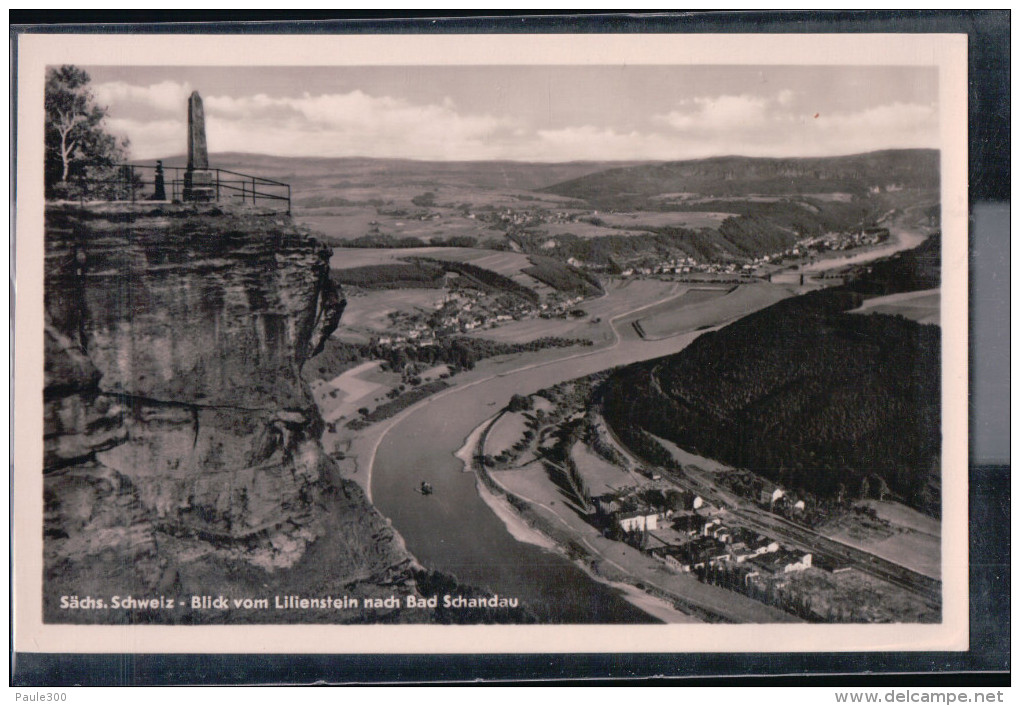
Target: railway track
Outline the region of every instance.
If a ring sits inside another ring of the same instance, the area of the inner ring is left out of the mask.
[[[747,505],[744,499],[720,488],[690,471],[679,473],[658,467],[661,476],[676,485],[695,492],[709,502],[729,512],[748,528],[772,537],[783,543],[811,552],[813,556],[829,558],[853,567],[864,573],[909,591],[933,607],[941,609],[942,599],[942,582],[862,550],[821,535],[807,528],[755,507]],[[637,465],[651,465],[633,454],[619,439],[610,425],[605,424],[614,445]]]
[[[712,503],[727,510],[749,528],[816,555],[829,558],[851,566],[865,573],[910,591],[932,606],[940,606],[942,593],[941,581],[904,567],[865,551],[823,536],[807,528],[760,509],[746,506],[735,496],[720,490],[713,485],[690,474],[679,475],[663,468],[662,473],[674,483],[697,493]]]

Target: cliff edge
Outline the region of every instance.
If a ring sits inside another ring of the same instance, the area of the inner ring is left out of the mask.
[[[288,217],[276,213],[205,206],[53,205],[46,210],[44,446],[44,619],[56,622],[174,621],[161,613],[61,610],[60,596],[140,593],[252,595],[250,591],[320,591],[371,594],[381,586],[413,588],[412,561],[396,535],[354,484],[341,479],[319,444],[322,421],[299,372],[304,361],[319,351],[340,320],[345,301],[329,277],[329,250],[296,228]],[[191,614],[184,621],[200,622],[216,616]],[[265,616],[250,615],[251,622],[265,622]]]

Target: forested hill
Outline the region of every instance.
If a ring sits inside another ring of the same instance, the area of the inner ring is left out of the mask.
[[[941,273],[940,255],[941,247],[941,233],[935,233],[927,238],[921,245],[911,250],[898,253],[890,257],[858,268],[846,286],[850,290],[869,296],[876,295],[885,295],[936,288],[940,285]]]
[[[873,187],[931,190],[939,187],[939,151],[927,149],[905,149],[881,151],[848,156],[813,158],[755,158],[735,156],[619,167],[580,177],[549,186],[545,190],[559,195],[582,199],[602,207],[629,207],[665,195],[683,194],[722,197],[742,197],[750,194],[773,195],[840,193],[864,195]]]
[[[722,329],[705,334],[679,354],[622,368],[608,380],[603,389],[606,419],[624,441],[646,438],[642,429],[700,454],[758,472],[788,488],[802,489],[826,498],[856,498],[887,488],[906,503],[932,515],[939,515],[938,462],[940,451],[940,328],[892,316],[846,314],[861,303],[861,294],[832,288],[785,300]]]

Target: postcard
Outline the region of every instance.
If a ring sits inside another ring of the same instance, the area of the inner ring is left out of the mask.
[[[16,649],[29,652],[165,652],[388,653],[966,650],[968,643],[967,390],[967,37],[947,34],[711,35],[233,35],[21,34],[17,39],[16,349],[13,574]]]

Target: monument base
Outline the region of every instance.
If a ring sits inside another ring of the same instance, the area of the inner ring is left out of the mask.
[[[212,201],[216,199],[215,187],[212,172],[210,171],[188,170],[184,174],[183,201]]]

